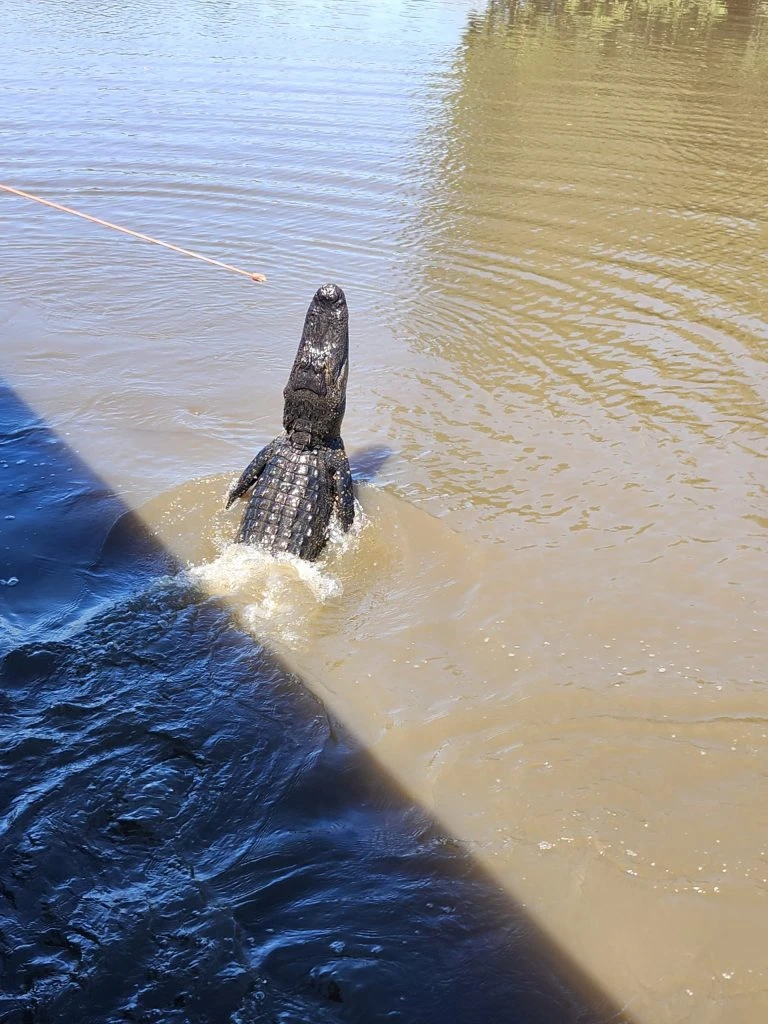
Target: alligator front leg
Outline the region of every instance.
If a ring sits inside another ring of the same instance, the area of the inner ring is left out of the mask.
[[[354,522],[354,499],[352,478],[349,463],[343,450],[333,451],[330,457],[330,469],[332,476],[334,491],[334,508],[344,532],[348,531]]]
[[[265,468],[274,451],[274,441],[263,448],[246,468],[235,486],[231,488],[228,494],[225,508],[229,509],[233,502],[244,495],[255,483]]]

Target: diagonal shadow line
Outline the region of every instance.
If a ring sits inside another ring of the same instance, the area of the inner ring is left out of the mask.
[[[0,380],[0,471],[2,478],[0,693],[0,950],[3,961],[0,1021],[11,1023],[140,1021],[431,1022],[537,1024],[632,1022],[476,862],[323,708],[309,687],[234,624],[225,606],[198,590],[140,520],[9,386]]]

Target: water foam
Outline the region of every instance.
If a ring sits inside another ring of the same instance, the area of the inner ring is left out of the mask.
[[[189,574],[217,596],[229,596],[248,593],[261,586],[272,590],[299,580],[318,602],[322,602],[342,592],[340,582],[315,563],[310,563],[289,554],[273,556],[254,545],[231,543],[224,544],[218,556],[211,561],[190,567]]]
[[[335,516],[331,523],[328,546],[319,562],[309,562],[290,554],[271,555],[256,545],[233,543],[221,531],[215,531],[214,542],[218,553],[213,559],[189,566],[187,576],[213,596],[227,599],[235,605],[246,628],[260,634],[265,631],[294,647],[300,643],[304,627],[315,611],[328,601],[343,594],[343,582],[332,570],[338,559],[356,547],[365,524],[362,509],[356,501],[356,514],[352,528],[345,534]]]

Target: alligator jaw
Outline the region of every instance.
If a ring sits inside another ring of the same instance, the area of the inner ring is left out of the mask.
[[[318,289],[307,311],[301,341],[288,382],[284,390],[285,402],[283,424],[289,436],[295,432],[304,447],[307,433],[311,434],[311,444],[322,443],[339,437],[346,404],[346,388],[348,372],[348,310],[343,290],[335,284],[327,284]]]

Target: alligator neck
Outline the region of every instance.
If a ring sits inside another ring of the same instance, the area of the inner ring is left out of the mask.
[[[288,437],[292,445],[299,450],[306,450],[319,447],[327,446],[330,439],[319,433],[311,421],[302,418],[295,421],[288,432]]]

